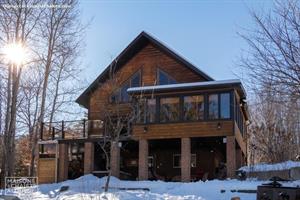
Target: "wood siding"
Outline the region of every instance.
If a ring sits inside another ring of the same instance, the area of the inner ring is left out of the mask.
[[[246,143],[246,139],[244,138],[243,137],[236,123],[237,122],[234,122],[235,130],[235,137],[244,155],[247,155]]]
[[[151,44],[148,44],[121,68],[115,75],[115,82],[118,82],[113,84],[109,81],[106,82],[98,87],[91,95],[89,106],[89,111],[88,116],[90,120],[102,119],[105,114],[103,112],[109,112],[110,109],[114,111],[114,105],[109,103],[109,99],[113,91],[115,90],[128,80],[131,76],[139,70],[141,70],[142,85],[155,85],[157,82],[156,78],[157,74],[157,68],[161,69],[173,77],[178,83],[191,82],[204,81],[204,78],[200,76],[188,68],[155,47]],[[130,106],[127,104],[120,105],[120,109],[122,112],[126,112],[130,111]]]
[[[39,158],[38,161],[38,170],[37,168],[38,178],[39,184],[46,183],[54,183],[56,180],[56,158]]]
[[[194,137],[205,137],[222,136],[226,136],[233,135],[233,121],[222,121],[200,122],[176,123],[162,124],[134,125],[133,130],[133,135],[132,135],[134,139],[152,139],[171,138]],[[218,128],[218,123],[222,124],[219,130]],[[147,131],[144,131],[144,127],[146,127]]]

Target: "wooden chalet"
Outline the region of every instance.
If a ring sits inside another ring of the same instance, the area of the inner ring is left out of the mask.
[[[241,82],[237,80],[215,80],[162,43],[143,31],[121,53],[75,101],[88,110],[88,119],[76,122],[59,122],[48,124],[44,122],[39,143],[40,149],[38,164],[38,176],[41,183],[61,181],[74,178],[90,173],[100,176],[106,175],[106,160],[100,145],[104,137],[107,111],[113,113],[114,107],[119,106],[121,115],[135,115],[134,120],[123,130],[117,145],[113,144],[110,150],[110,164],[112,175],[124,179],[137,180],[158,179],[168,181],[193,181],[203,179],[234,177],[237,169],[246,162],[246,124],[249,119],[246,101],[246,94]]]

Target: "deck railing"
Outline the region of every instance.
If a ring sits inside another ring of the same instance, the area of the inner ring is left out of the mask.
[[[53,122],[43,122],[41,123],[40,136],[40,140],[47,140],[66,139],[75,139],[84,138],[88,137],[88,134],[89,124],[92,123],[91,120],[82,119],[84,120],[63,121]]]

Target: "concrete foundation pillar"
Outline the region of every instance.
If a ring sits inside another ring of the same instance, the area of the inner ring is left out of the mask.
[[[85,142],[84,147],[84,174],[88,174],[92,172],[94,167],[94,143],[92,142]]]
[[[138,172],[139,180],[147,180],[148,178],[148,154],[149,149],[148,144],[148,140],[142,139],[140,140],[139,141],[139,159]]]
[[[236,166],[236,150],[235,146],[236,146],[235,136],[227,136],[226,139],[226,156],[227,160],[226,161],[227,173],[227,177],[232,178],[236,177],[235,176]]]
[[[119,178],[120,174],[120,147],[119,147],[117,142],[112,142],[111,147],[111,153],[110,151],[111,155],[110,162],[111,174],[112,176],[117,177]]]
[[[59,147],[58,152],[59,150],[58,165],[58,180],[59,182],[64,181],[68,179],[68,160],[69,162],[68,153],[68,144],[61,143],[57,146]]]
[[[181,178],[182,182],[189,182],[191,179],[191,139],[189,138],[182,138],[181,141]]]

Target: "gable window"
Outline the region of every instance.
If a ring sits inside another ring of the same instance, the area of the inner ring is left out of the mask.
[[[121,88],[115,91],[110,98],[111,102],[114,103],[122,102],[123,103],[129,102],[131,99],[128,93],[127,94],[127,89],[131,87],[137,87],[141,86],[141,72],[140,70],[137,72],[124,83],[121,87]]]
[[[208,96],[209,104],[209,116],[208,114],[209,119],[218,119],[219,115],[219,107],[218,98],[218,94],[212,94]]]
[[[220,118],[222,119],[226,119],[230,118],[230,93],[221,93],[220,96]]]
[[[204,96],[202,95],[196,95],[194,96],[185,96],[183,100],[184,102],[183,109],[184,109],[183,113],[184,111],[183,119],[187,121],[191,121],[202,120],[204,119]]]
[[[160,101],[160,122],[170,122],[179,121],[180,110],[180,106],[179,102],[180,102],[178,97],[169,97],[167,98],[161,98]]]
[[[158,68],[157,75],[158,85],[176,84],[178,82],[175,79],[165,72],[159,69]]]

